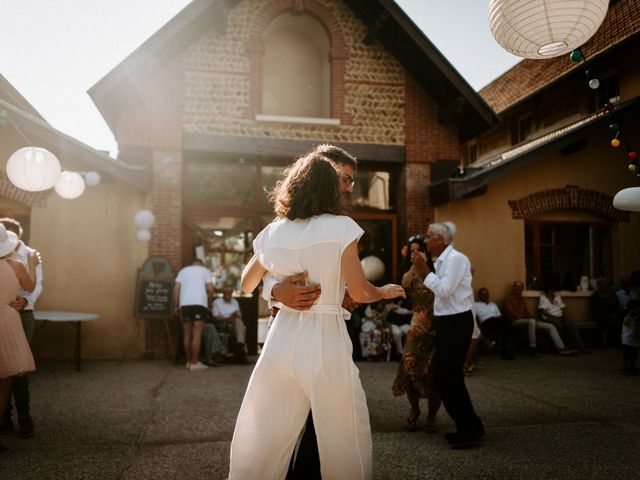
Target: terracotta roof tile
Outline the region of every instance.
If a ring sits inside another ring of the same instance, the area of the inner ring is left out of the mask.
[[[539,60],[525,59],[498,78],[480,90],[480,95],[498,114],[519,101],[539,90],[551,82],[576,69],[583,68],[583,62],[572,62],[567,54],[548,60]],[[606,17],[598,31],[581,49],[586,59],[592,59],[623,40],[640,31],[640,0],[622,0],[610,6]]]

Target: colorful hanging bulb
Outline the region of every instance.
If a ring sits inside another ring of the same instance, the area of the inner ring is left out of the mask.
[[[612,123],[609,125],[609,129],[612,131],[616,131],[616,133],[619,129],[619,125],[616,123]]]
[[[637,152],[633,150],[628,152],[628,158],[632,160],[636,160],[638,158],[638,154]]]
[[[619,147],[621,142],[616,138],[615,138],[611,140],[611,146],[615,148]]]
[[[576,62],[580,61],[583,58],[582,53],[579,49],[575,49],[577,50],[573,50],[570,54],[570,57],[571,61]]]
[[[633,163],[630,163],[628,166],[628,170],[631,172],[635,172],[637,169],[637,165]]]

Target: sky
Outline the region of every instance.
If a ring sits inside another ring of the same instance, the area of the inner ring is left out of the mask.
[[[92,86],[188,4],[191,0],[0,0],[0,18],[4,19],[0,33],[0,72],[53,127],[97,149],[108,151],[113,157],[117,150],[115,139],[87,93]],[[473,88],[478,90],[509,69],[520,60],[502,49],[492,38],[488,24],[488,0],[397,0],[397,2]]]

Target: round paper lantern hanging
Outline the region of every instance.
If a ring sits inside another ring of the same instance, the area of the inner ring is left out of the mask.
[[[382,260],[376,256],[371,255],[361,259],[361,264],[367,281],[374,282],[382,278],[385,272],[385,266]]]
[[[142,229],[137,232],[137,239],[142,242],[148,242],[151,238],[151,234],[148,230]]]
[[[142,230],[149,230],[155,222],[155,218],[154,214],[150,211],[145,209],[142,209],[135,213],[134,218],[134,222],[137,227]]]
[[[74,199],[81,196],[85,189],[85,185],[84,180],[81,174],[77,172],[67,171],[62,171],[55,185],[55,191],[62,197],[66,199]]]
[[[613,203],[614,207],[620,210],[629,211],[640,212],[640,187],[635,187],[631,188],[627,188],[620,191],[614,196]]]
[[[6,166],[6,172],[9,179],[15,186],[23,190],[32,192],[43,191],[52,188],[58,180],[61,173],[60,161],[50,152],[44,148],[34,147],[22,147],[12,154],[8,160]]]
[[[100,184],[101,178],[100,174],[94,171],[90,171],[84,174],[85,183],[89,186],[96,186]]]
[[[491,31],[495,39],[503,48],[517,56],[534,59],[543,59],[560,56],[581,46],[593,36],[606,16],[609,0],[491,0],[489,11],[489,22]]]

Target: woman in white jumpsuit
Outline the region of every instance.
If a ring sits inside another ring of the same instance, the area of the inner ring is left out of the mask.
[[[366,303],[403,296],[405,291],[398,285],[373,286],[366,281],[357,254],[357,241],[364,231],[350,218],[339,214],[342,210],[338,175],[332,163],[318,154],[309,154],[295,162],[272,193],[278,218],[254,239],[254,255],[243,273],[242,288],[250,293],[267,271],[282,280],[299,272],[308,272],[308,283],[321,285],[321,294],[316,304],[308,310],[298,311],[281,305],[249,382],[238,417],[231,446],[230,480],[284,480],[296,441],[311,408],[317,436],[322,478],[328,480],[368,480],[372,474],[372,449],[368,410],[358,371],[352,360],[352,346],[343,319],[349,315],[341,306],[347,284],[352,298],[357,302]]]

